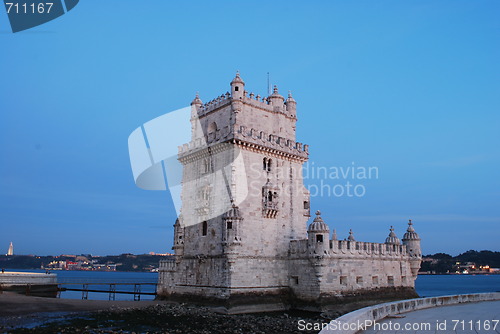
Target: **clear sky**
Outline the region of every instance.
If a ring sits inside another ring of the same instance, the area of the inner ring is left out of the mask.
[[[456,254],[471,249],[500,250],[500,19],[500,1],[252,1],[248,2],[85,0],[60,18],[25,32],[11,33],[6,13],[0,12],[0,252],[6,252],[12,240],[17,254],[57,254],[70,253],[115,254],[171,251],[175,212],[167,192],[141,190],[135,186],[130,168],[127,145],[128,135],[141,124],[165,113],[189,105],[197,90],[205,102],[227,91],[236,70],[240,70],[248,90],[265,95],[267,90],[267,71],[283,95],[291,89],[298,104],[298,140],[310,145],[310,162],[323,167],[377,166],[379,179],[349,181],[354,184],[362,184],[367,193],[361,197],[313,196],[311,210],[321,209],[325,221],[344,239],[352,227],[357,240],[383,242],[392,224],[401,238],[410,217],[421,237],[423,253],[445,252]],[[307,179],[308,185],[319,184],[320,180]],[[332,184],[346,180],[326,180]]]

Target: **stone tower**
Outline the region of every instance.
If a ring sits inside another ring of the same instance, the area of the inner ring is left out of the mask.
[[[296,141],[296,102],[290,93],[285,100],[275,85],[271,96],[263,97],[247,92],[244,81],[238,73],[230,84],[230,91],[206,103],[202,102],[198,94],[191,103],[191,141],[179,147],[178,159],[182,166],[181,212],[174,225],[174,257],[160,262],[158,295],[167,299],[188,302],[218,304],[231,313],[278,310],[289,308],[320,309],[324,306],[358,300],[360,295],[372,300],[407,298],[415,297],[414,283],[421,262],[420,239],[410,222],[401,244],[392,227],[385,243],[364,242],[356,240],[351,229],[347,239],[338,241],[336,231],[330,238],[330,229],[318,210],[312,223],[306,228],[310,213],[310,196],[303,183],[302,168],[308,157],[308,146]]]
[[[11,241],[10,243],[7,254],[5,255],[10,256],[14,255],[14,251],[13,244]]]
[[[171,296],[201,296],[226,300],[235,296],[246,296],[253,294],[280,295],[287,286],[289,280],[287,259],[290,240],[307,238],[306,223],[309,217],[309,193],[303,185],[302,166],[308,159],[307,145],[296,142],[296,103],[290,93],[286,100],[275,85],[272,95],[262,98],[246,91],[245,84],[238,72],[230,84],[230,91],[204,105],[197,94],[191,105],[192,141],[179,149],[178,159],[183,164],[181,214],[174,227],[174,240],[175,261],[162,264],[160,282],[162,287],[160,294]]]

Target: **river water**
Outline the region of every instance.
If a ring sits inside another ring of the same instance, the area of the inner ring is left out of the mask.
[[[158,273],[140,272],[110,272],[88,271],[54,271],[58,276],[58,282],[63,284],[65,288],[82,288],[83,283],[103,283],[99,285],[90,284],[88,289],[101,290],[109,290],[109,283],[121,283],[116,286],[116,300],[134,300],[134,294],[120,294],[119,291],[123,291],[134,292],[134,283],[156,283],[158,279]],[[416,281],[416,291],[422,297],[485,292],[500,292],[500,275],[420,275]],[[78,299],[82,298],[82,292],[72,291],[62,291],[60,297],[63,298],[73,298]],[[109,293],[102,293],[88,292],[88,299],[101,300],[105,300],[109,299]],[[155,285],[141,285],[141,292],[155,292]],[[142,295],[140,300],[149,300],[154,299],[154,296]],[[10,271],[20,271],[45,272],[42,270],[7,270]]]

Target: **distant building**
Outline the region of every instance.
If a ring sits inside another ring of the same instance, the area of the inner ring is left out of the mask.
[[[147,254],[154,256],[171,256],[175,254],[169,253],[160,253],[150,252]]]
[[[14,243],[10,242],[10,247],[9,245],[8,251],[6,255],[9,256],[15,255],[14,254],[13,244]]]

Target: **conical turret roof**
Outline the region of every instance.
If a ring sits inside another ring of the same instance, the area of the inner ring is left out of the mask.
[[[322,215],[321,214],[320,210],[316,211],[316,216],[312,223],[309,225],[308,232],[314,232],[319,233],[317,232],[325,233],[329,233],[329,229],[328,225],[324,222],[320,215]]]
[[[394,230],[393,226],[390,227],[390,232],[388,237],[386,238],[385,243],[388,244],[399,245],[401,244],[400,240],[395,233]]]
[[[407,231],[404,235],[403,237],[403,241],[408,240],[420,240],[419,236],[415,231],[414,227],[413,226],[412,220],[410,218],[408,225]]]

